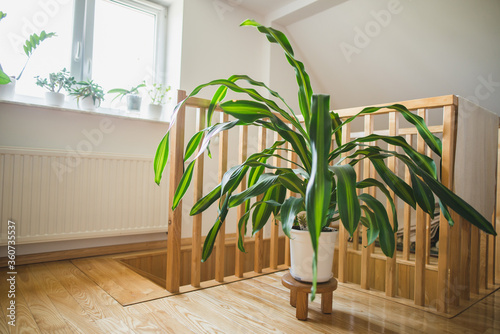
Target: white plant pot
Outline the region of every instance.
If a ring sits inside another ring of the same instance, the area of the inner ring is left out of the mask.
[[[127,109],[131,111],[140,111],[142,101],[142,97],[140,95],[134,94],[128,94],[127,96],[126,94],[127,105]]]
[[[292,229],[291,231],[290,248],[291,264],[290,273],[296,280],[306,282],[312,282],[313,278],[312,271],[313,250],[310,236],[308,231]],[[333,263],[334,251],[338,236],[338,230],[334,229],[330,232],[321,232],[319,240],[318,261],[317,282],[328,282],[333,276]]]
[[[147,118],[158,120],[161,118],[163,107],[163,105],[149,104],[147,116],[149,117]]]
[[[15,94],[16,81],[15,77],[12,77],[11,75],[11,82],[7,84],[3,85],[0,85],[0,99],[7,100],[12,100]]]
[[[56,106],[60,107],[64,105],[65,100],[65,96],[63,93],[53,92],[48,91],[50,92],[45,92],[45,99],[47,104],[52,106]]]
[[[92,111],[96,110],[100,105],[100,101],[98,100],[95,101],[95,104],[93,98],[90,96],[88,96],[81,99],[80,99],[78,104],[80,109]]]

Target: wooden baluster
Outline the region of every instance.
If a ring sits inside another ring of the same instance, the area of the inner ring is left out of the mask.
[[[410,258],[410,236],[412,207],[405,202],[404,205],[404,221],[403,244],[403,259],[408,261]],[[411,177],[409,169],[406,165],[405,167],[405,179],[404,179],[407,184],[411,185]],[[406,140],[411,147],[413,144],[413,137],[410,133],[410,135],[406,135]]]
[[[169,136],[170,144],[170,155],[171,159],[169,181],[169,205],[168,226],[167,249],[166,284],[166,289],[173,293],[179,292],[180,283],[181,265],[180,261],[181,255],[181,240],[182,218],[182,200],[174,211],[171,209],[176,188],[182,177],[184,168],[183,158],[184,154],[184,138],[185,116],[185,106],[182,106],[178,111],[176,122],[172,128]],[[177,101],[181,101],[185,99],[186,95],[185,91],[179,90],[177,94]]]
[[[415,305],[424,306],[425,304],[425,280],[426,248],[426,213],[417,204],[416,215],[416,230],[415,253],[415,273],[414,296]],[[421,136],[417,134],[417,151],[422,154],[425,154],[425,142]],[[419,109],[417,114],[425,120],[427,113],[426,109]]]
[[[487,287],[490,288],[495,284],[495,269],[496,253],[495,238],[492,234],[487,236],[488,240],[488,264]],[[495,209],[492,216],[492,218],[493,226],[496,227],[495,221],[496,213],[496,207]]]
[[[426,235],[426,264],[430,264],[431,244],[431,239],[430,235],[431,229],[431,216],[427,214],[425,215]],[[432,152],[431,150],[428,146],[426,150],[427,152],[427,156],[431,158],[432,156]]]
[[[369,282],[370,267],[370,263],[371,255],[373,251],[373,247],[367,247],[368,242],[367,233],[367,228],[363,226],[362,240],[361,259],[361,279],[360,284],[361,288],[366,290],[370,289]],[[374,129],[374,120],[373,115],[369,114],[364,116],[364,135],[367,136],[373,133]],[[372,173],[371,168],[371,162],[366,158],[363,162],[363,179],[370,178]],[[372,189],[368,188],[364,192],[372,194]],[[374,142],[368,144],[372,145]]]
[[[223,282],[225,274],[225,222],[221,225],[216,241],[216,249],[215,280],[219,282]],[[219,156],[218,179],[221,183],[224,174],[227,170],[228,150],[228,131],[224,131],[219,134]],[[221,112],[220,117],[220,122],[222,123],[227,122],[229,118],[227,114]]]
[[[470,287],[471,293],[475,294],[479,294],[479,282],[480,260],[480,240],[479,229],[475,226],[470,226],[470,233],[471,237],[470,248]],[[441,240],[439,249],[441,254]]]
[[[482,231],[480,231],[480,268],[479,273],[480,281],[479,279],[480,284],[479,286],[480,290],[488,289],[487,288],[487,280],[488,272],[487,274],[488,250],[487,252],[488,246],[488,239],[486,233]]]
[[[193,216],[192,241],[191,268],[191,285],[194,287],[199,287],[201,278],[201,251],[202,240],[201,236],[202,232],[202,214],[200,214]],[[194,189],[194,204],[203,197],[203,182],[204,160],[204,155],[200,155],[195,163],[193,179]],[[203,130],[205,126],[206,110],[205,108],[198,108],[196,112],[196,132]]]
[[[386,259],[386,269],[385,292],[386,296],[393,297],[396,295],[397,289],[397,281],[396,277],[397,271],[397,251],[396,248],[393,257]],[[397,112],[389,112],[389,136],[397,136],[399,128],[399,120]],[[388,168],[395,173],[397,173],[397,162],[395,157],[389,157],[388,160]],[[389,219],[392,227],[394,228],[395,223],[392,214],[389,214]],[[394,201],[397,206],[397,201],[395,200],[395,196],[393,190],[389,190],[390,195]],[[388,145],[388,151],[395,151],[396,147],[393,145]],[[387,211],[391,212],[392,209],[389,200],[387,200]],[[396,239],[396,234],[394,236]]]
[[[290,240],[287,236],[285,239],[285,263],[286,267],[291,265],[290,260]],[[298,161],[298,157],[297,154],[292,151],[288,151],[288,159],[291,161],[296,163]],[[287,197],[291,197],[296,195],[296,193],[289,191],[287,191]],[[287,144],[287,149],[292,149],[291,145],[288,141]],[[290,168],[296,168],[297,166],[291,163],[290,164]]]
[[[263,268],[264,257],[263,228],[255,234],[255,244],[254,267],[254,271],[257,273],[261,273]],[[266,148],[266,129],[260,126],[258,136],[258,151],[260,152]],[[262,195],[258,196],[257,200],[262,200]]]
[[[338,281],[343,283],[347,281],[347,240],[349,236],[347,231],[343,225],[340,221],[339,228],[339,238],[338,236],[339,243],[339,247],[338,266],[339,264],[338,273]],[[350,134],[351,130],[350,123],[344,125],[342,135],[342,142],[345,143],[350,141]],[[343,154],[343,156],[347,156],[348,152]],[[343,162],[346,163],[346,161]]]
[[[450,228],[448,222],[442,213],[440,219],[439,244],[438,270],[437,291],[437,301],[436,308],[438,312],[448,313],[449,307],[450,298],[449,289],[450,285],[448,276],[450,251],[449,246],[449,232]],[[443,185],[453,190],[453,178],[454,150],[456,142],[456,109],[454,105],[444,106],[443,125],[442,174],[441,176]],[[451,213],[455,220],[456,214]]]
[[[273,217],[273,222],[271,226],[270,254],[270,269],[277,269],[278,265],[278,261],[279,245],[278,243],[279,239],[279,221]],[[273,157],[274,166],[281,167],[281,159],[277,157]],[[274,132],[274,141],[279,141],[280,137],[278,133]]]
[[[359,225],[358,228],[353,234],[353,249],[355,250],[359,250]],[[357,163],[354,167],[355,172],[357,177],[357,181],[358,183],[361,179],[361,163]],[[357,195],[361,194],[362,190],[361,189],[357,189]]]
[[[461,217],[460,218],[461,237],[460,244],[460,269],[459,284],[461,288],[460,293],[460,297],[465,300],[470,300],[471,286],[471,224],[466,221]]]
[[[248,126],[241,126],[239,136],[239,149],[238,164],[242,164],[247,158],[248,134]],[[235,276],[241,278],[243,277],[244,271],[244,253],[236,249],[235,260]],[[245,205],[244,203],[237,207],[237,224],[244,215],[246,213],[245,209]],[[246,189],[246,176],[245,176],[238,187],[237,193],[240,193]],[[245,227],[243,225],[242,229],[237,231],[237,235],[242,237],[244,243],[244,231]]]

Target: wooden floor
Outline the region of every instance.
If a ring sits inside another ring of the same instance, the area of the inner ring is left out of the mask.
[[[386,333],[500,333],[500,291],[496,292],[453,319],[446,319],[437,315],[385,300],[341,285],[334,293],[333,314],[325,315],[320,312],[320,298],[310,304],[309,320],[305,322],[295,319],[295,309],[289,305],[289,292],[281,283],[281,272],[189,293],[168,297],[124,307],[122,306],[69,261],[62,261],[17,267],[16,280],[16,327],[8,326],[6,315],[9,300],[6,268],[1,268],[0,293],[0,333],[167,333]]]

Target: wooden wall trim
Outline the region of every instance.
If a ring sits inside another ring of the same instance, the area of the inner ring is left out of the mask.
[[[95,247],[79,249],[48,252],[43,253],[22,255],[16,256],[16,265],[23,265],[55,261],[66,260],[89,257],[116,254],[130,252],[162,249],[166,249],[167,243],[166,241],[157,241],[118,245]],[[6,267],[8,259],[7,257],[0,257],[0,267]]]

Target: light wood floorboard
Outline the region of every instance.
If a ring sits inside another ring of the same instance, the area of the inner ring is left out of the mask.
[[[295,309],[289,305],[289,290],[280,284],[283,272],[275,273],[189,293],[161,298],[123,307],[69,260],[17,267],[16,279],[16,327],[9,326],[6,311],[9,301],[7,296],[8,288],[6,268],[1,269],[0,292],[0,333],[207,333],[450,333],[500,333],[500,291],[495,292],[453,319],[449,319],[352,289],[341,284],[334,294],[332,315],[321,314],[321,296],[309,304],[308,322],[295,319]],[[148,285],[139,282],[138,293],[149,294]],[[127,277],[123,281],[130,285],[127,294],[134,293],[134,281]],[[99,282],[108,285],[114,282]]]

